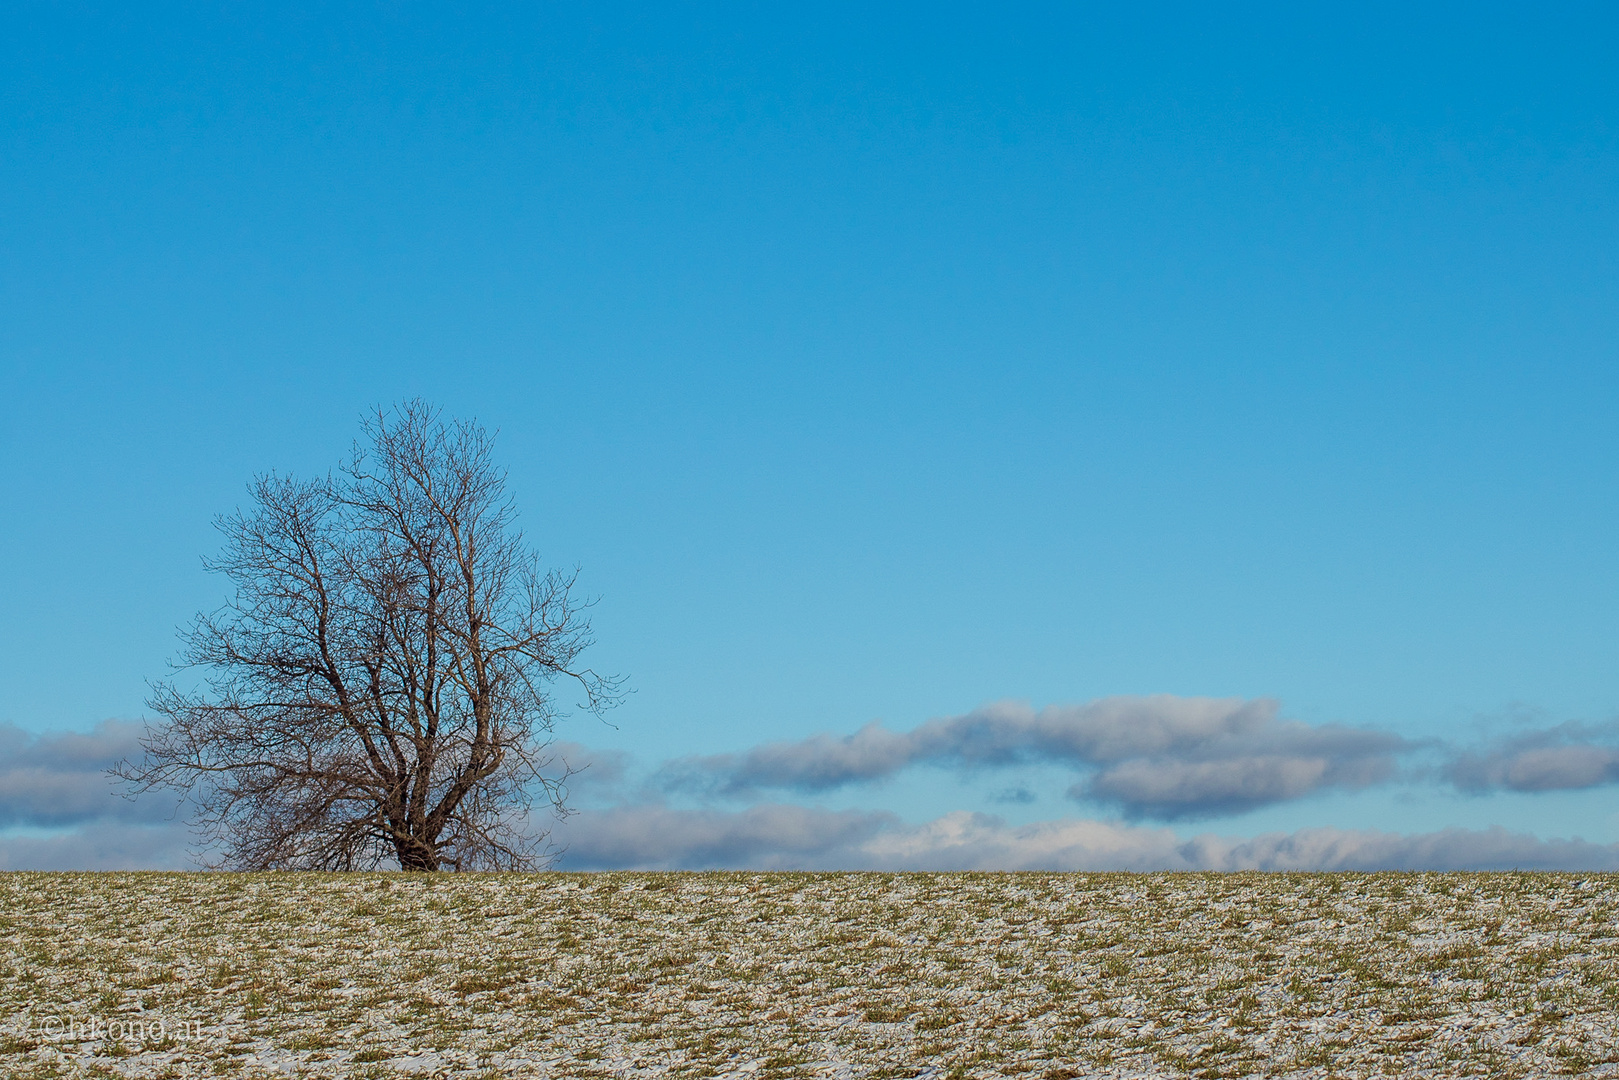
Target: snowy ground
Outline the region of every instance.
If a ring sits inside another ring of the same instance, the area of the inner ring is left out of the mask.
[[[1530,874],[1439,875],[651,874],[442,876],[0,873],[1,1074],[12,1076],[742,1076],[899,1077],[1619,1075],[1619,877]]]

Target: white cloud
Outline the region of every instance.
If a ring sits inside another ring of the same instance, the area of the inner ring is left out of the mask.
[[[1157,870],[1294,870],[1619,869],[1619,847],[1578,840],[1546,840],[1501,829],[1450,829],[1417,835],[1325,828],[1238,838],[1207,834],[1185,841],[1168,828],[1086,819],[1060,819],[1016,826],[990,815],[958,811],[920,825],[907,825],[890,814],[827,811],[780,805],[760,806],[733,813],[646,805],[575,815],[554,836],[568,846],[559,866],[568,870],[611,869],[1044,870],[1050,871]]]
[[[658,779],[663,788],[744,797],[765,789],[814,792],[880,779],[921,762],[971,768],[1054,762],[1090,773],[1070,790],[1075,797],[1115,804],[1129,817],[1184,818],[1235,812],[1306,795],[1325,788],[1360,789],[1393,775],[1396,755],[1411,745],[1394,733],[1335,725],[1312,726],[1279,718],[1275,701],[1154,696],[1108,698],[1082,705],[1048,707],[1037,711],[1021,703],[997,703],[957,717],[932,720],[908,732],[893,732],[875,722],[846,737],[822,734],[804,740],[763,744],[742,753],[682,759],[665,766]]]
[[[1457,753],[1445,768],[1445,776],[1460,790],[1478,793],[1500,790],[1528,792],[1580,789],[1619,782],[1619,745],[1615,745],[1615,725],[1593,726],[1569,723],[1504,739],[1484,749]]]

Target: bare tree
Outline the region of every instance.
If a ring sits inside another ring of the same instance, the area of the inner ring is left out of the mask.
[[[138,792],[166,786],[191,793],[202,833],[223,851],[222,866],[259,869],[361,869],[396,861],[403,870],[526,868],[544,860],[543,834],[525,827],[536,794],[563,813],[567,766],[554,767],[544,753],[557,715],[551,687],[560,678],[582,690],[582,707],[598,714],[616,700],[616,681],[575,665],[591,636],[583,605],[572,593],[576,575],[545,570],[524,544],[485,430],[474,423],[447,421],[419,400],[367,419],[362,440],[338,475],[304,481],[267,474],[252,481],[252,508],[218,519],[225,550],[208,566],[235,585],[234,600],[183,630],[183,668],[206,669],[202,689],[183,689],[172,680],[156,684],[148,706],[163,719],[147,726],[141,762],[126,762],[118,771]]]

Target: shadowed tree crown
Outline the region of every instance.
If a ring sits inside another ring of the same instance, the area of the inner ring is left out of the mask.
[[[473,422],[449,421],[419,400],[370,417],[351,457],[337,474],[309,481],[265,474],[251,482],[251,506],[217,520],[225,548],[208,566],[235,586],[232,600],[184,629],[182,667],[207,673],[199,690],[164,681],[154,686],[142,759],[119,770],[138,792],[163,785],[191,793],[200,830],[228,867],[255,869],[361,869],[397,863],[404,870],[528,868],[545,861],[544,834],[528,824],[536,796],[562,814],[567,768],[544,755],[557,715],[553,689],[560,679],[582,692],[582,708],[598,714],[615,700],[616,682],[576,663],[591,637],[584,606],[572,593],[576,574],[546,570],[524,544],[485,430]]]

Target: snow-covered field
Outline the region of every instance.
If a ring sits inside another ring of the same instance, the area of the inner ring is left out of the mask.
[[[1619,877],[1541,874],[1210,875],[904,874],[298,875],[0,874],[4,1010],[0,1066],[7,1076],[871,1076],[1502,1076],[1619,1074]]]

